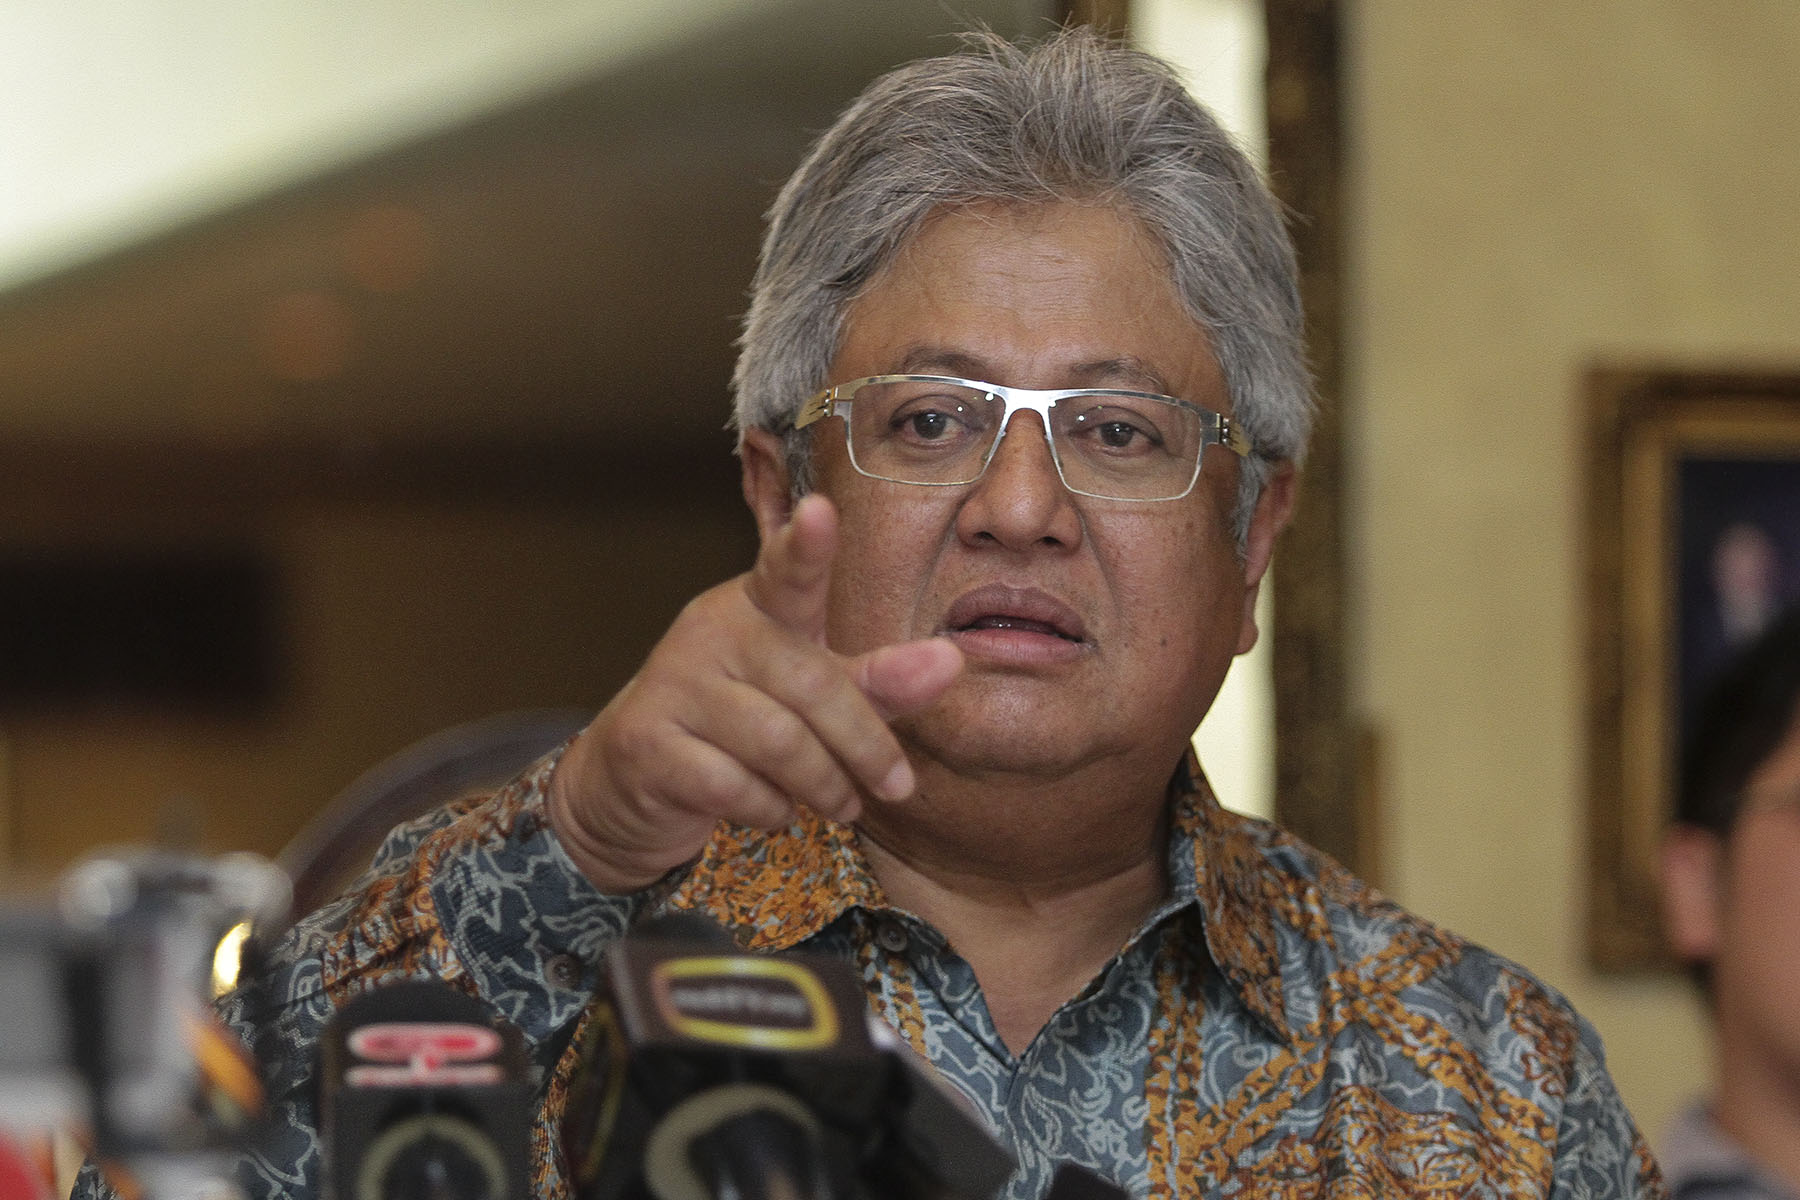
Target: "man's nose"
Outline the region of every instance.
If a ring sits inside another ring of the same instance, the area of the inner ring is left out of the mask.
[[[1015,412],[1002,432],[984,474],[975,482],[959,513],[959,532],[966,542],[996,542],[1018,550],[1045,543],[1072,548],[1081,539],[1081,522],[1073,497],[1059,476],[1043,421],[1035,412]]]

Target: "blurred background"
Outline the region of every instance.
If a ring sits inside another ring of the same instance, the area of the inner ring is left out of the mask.
[[[608,698],[689,596],[748,565],[754,545],[724,424],[734,339],[766,206],[806,143],[871,76],[978,23],[1020,35],[1072,16],[1110,23],[1177,62],[1256,154],[1298,213],[1333,422],[1309,511],[1330,521],[1277,565],[1283,583],[1315,573],[1334,581],[1327,616],[1277,604],[1269,621],[1308,662],[1328,662],[1357,836],[1333,847],[1405,904],[1511,956],[1568,993],[1604,1034],[1625,1097],[1652,1134],[1705,1076],[1703,1020],[1679,977],[1597,971],[1586,941],[1589,678],[1587,371],[1596,366],[1800,368],[1800,153],[1800,8],[1788,0],[1418,3],[1407,0],[1150,0],[1073,6],[1045,0],[465,0],[289,0],[245,6],[216,0],[0,0],[0,847],[16,880],[42,879],[98,845],[171,837],[277,854],[375,764],[452,726],[527,710],[552,728]],[[1282,815],[1274,668],[1262,655],[1234,670],[1230,698],[1202,732],[1207,768],[1227,800]],[[1307,142],[1267,143],[1273,129],[1323,128],[1333,190],[1314,208]],[[1312,40],[1267,36],[1298,18]]]

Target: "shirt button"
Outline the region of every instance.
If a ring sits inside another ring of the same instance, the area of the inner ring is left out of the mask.
[[[550,982],[555,986],[566,989],[573,989],[581,983],[582,966],[580,960],[574,955],[565,953],[552,956],[546,964],[546,971]]]
[[[886,920],[879,923],[876,929],[875,938],[878,945],[891,953],[902,953],[906,951],[910,943],[908,932],[900,922],[892,920]]]

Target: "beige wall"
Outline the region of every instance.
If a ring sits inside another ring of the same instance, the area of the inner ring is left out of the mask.
[[[1585,741],[1582,368],[1596,361],[1800,366],[1800,71],[1800,7],[1789,0],[1568,3],[1564,0],[1490,0],[1476,5],[1364,0],[1347,4],[1347,81],[1351,126],[1349,321],[1356,705],[1385,737],[1386,880],[1402,902],[1519,960],[1568,993],[1605,1036],[1616,1077],[1643,1126],[1654,1135],[1704,1074],[1704,1025],[1680,980],[1608,980],[1586,968],[1582,947]]]

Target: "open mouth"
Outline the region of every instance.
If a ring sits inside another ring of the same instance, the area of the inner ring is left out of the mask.
[[[1064,603],[1041,591],[989,585],[964,594],[951,607],[944,620],[944,629],[949,633],[992,632],[1031,634],[1056,638],[1072,644],[1084,644],[1087,640],[1085,627],[1079,616]]]
[[[1078,642],[1082,640],[1050,623],[1010,614],[994,614],[981,617],[955,628],[959,631],[970,630],[1010,630],[1054,636],[1070,642]]]

